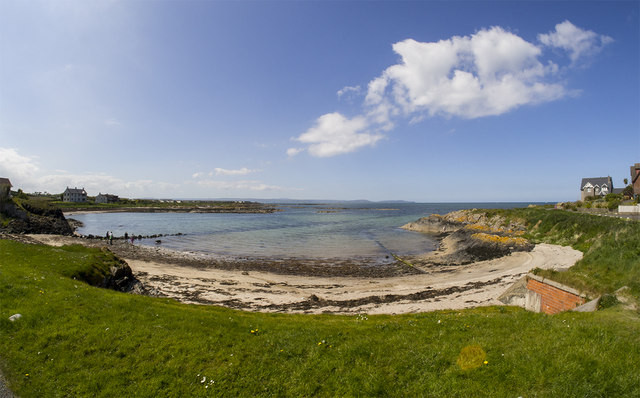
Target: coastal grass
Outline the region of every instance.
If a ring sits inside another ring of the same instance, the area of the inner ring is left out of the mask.
[[[553,316],[531,313],[510,306],[389,316],[292,315],[252,313],[211,306],[187,305],[170,300],[127,294],[93,287],[77,278],[86,269],[101,275],[114,259],[102,251],[78,247],[57,248],[0,240],[0,365],[13,390],[22,397],[75,396],[397,396],[594,396],[640,396],[640,320],[637,313],[616,306],[594,313],[564,313]],[[8,318],[17,312],[23,316],[12,323]]]
[[[560,210],[537,208],[525,208],[527,209],[491,210],[481,210],[490,217],[499,215],[505,218],[507,223],[514,219],[525,223],[527,231],[526,237],[537,243],[547,243],[570,246],[584,253],[583,258],[567,271],[541,270],[534,271],[538,274],[578,289],[595,297],[612,293],[624,286],[629,287],[632,295],[640,299],[640,222],[612,217],[606,217]]]

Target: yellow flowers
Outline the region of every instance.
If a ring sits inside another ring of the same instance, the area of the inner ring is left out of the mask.
[[[525,245],[529,243],[525,238],[517,237],[501,236],[484,233],[476,233],[470,236],[473,238],[481,240],[487,242],[493,242],[502,244],[507,245]]]
[[[259,331],[259,329],[257,328],[255,330],[253,329],[249,332],[252,334],[257,335]]]

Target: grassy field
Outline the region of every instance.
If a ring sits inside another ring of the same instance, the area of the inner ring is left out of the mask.
[[[109,253],[78,247],[53,248],[0,240],[0,365],[13,390],[22,397],[70,396],[491,396],[519,397],[544,396],[583,397],[640,396],[640,314],[616,306],[594,313],[533,314],[511,306],[390,316],[293,315],[250,313],[216,307],[179,304],[173,301],[132,295],[96,288],[84,283],[81,278],[100,278],[114,260]],[[597,218],[603,225],[579,228],[581,237],[567,229],[569,224],[588,222],[571,213],[550,212],[536,211],[509,212],[508,217],[531,218],[530,235],[539,240],[569,239],[571,244],[586,251],[574,281],[584,281],[591,289],[608,291],[628,282],[628,273],[610,269],[607,262],[596,271],[600,251],[610,249],[599,240],[611,233],[629,257],[637,247],[630,247],[637,229],[609,232],[611,225],[623,227],[632,224]],[[640,266],[638,257],[629,261],[630,274],[636,275]],[[11,323],[8,318],[19,312],[23,318]]]

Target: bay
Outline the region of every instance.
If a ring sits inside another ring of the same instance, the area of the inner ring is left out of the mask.
[[[115,237],[134,234],[144,236],[162,234],[161,246],[173,250],[236,258],[325,259],[367,259],[382,263],[393,261],[391,253],[401,256],[420,254],[435,250],[435,242],[432,236],[400,229],[402,225],[431,214],[444,214],[451,211],[474,208],[502,208],[525,207],[530,203],[403,203],[340,202],[322,203],[289,202],[276,205],[279,211],[271,214],[160,213],[96,213],[74,214],[68,216],[84,223],[76,232],[85,235],[105,236],[107,231],[112,231]],[[135,242],[148,246],[157,246],[156,239],[143,239]]]

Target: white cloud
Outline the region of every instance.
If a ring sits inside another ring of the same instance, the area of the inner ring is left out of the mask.
[[[358,116],[352,119],[349,119],[339,113],[329,113],[318,118],[315,125],[299,136],[296,140],[309,145],[308,150],[311,155],[318,157],[328,157],[352,152],[364,146],[371,146],[384,137],[382,134],[373,134],[365,131],[368,126],[368,122],[366,118],[362,116]],[[290,153],[298,151],[291,148],[287,151]]]
[[[498,26],[487,30],[482,30],[470,36],[456,37],[438,42],[424,43],[409,39],[393,44],[394,51],[401,56],[401,62],[386,69],[381,76],[370,82],[366,103],[376,114],[389,114],[388,109],[400,109],[402,113],[415,119],[415,113],[427,112],[430,116],[436,114],[472,118],[502,114],[519,106],[554,100],[567,94],[561,85],[546,82],[545,77],[556,68],[550,65],[543,66],[538,59],[541,49]]]
[[[358,95],[361,91],[361,87],[359,86],[345,86],[337,92],[337,96],[340,98],[344,96],[351,97]]]
[[[0,147],[0,177],[6,177],[10,179],[15,189],[22,189],[27,192],[41,192],[60,193],[64,191],[66,187],[84,187],[90,195],[96,195],[100,192],[134,196],[139,195],[154,195],[162,193],[172,193],[179,185],[148,180],[127,181],[116,177],[101,173],[88,173],[76,174],[57,169],[52,172],[42,172],[35,162],[33,158],[21,155],[14,149]]]
[[[233,169],[215,168],[214,170],[216,175],[232,176],[239,175],[245,175],[256,172],[259,170],[254,170],[244,167],[240,169]]]
[[[290,157],[296,156],[297,155],[305,150],[304,148],[288,148],[287,151],[287,155]]]
[[[567,20],[555,26],[555,31],[545,34],[538,35],[538,40],[547,46],[559,48],[563,49],[569,52],[570,59],[575,62],[582,57],[596,54],[606,45],[614,41],[611,37],[604,35],[600,35],[592,31],[580,29]]]
[[[0,176],[10,179],[15,186],[20,180],[27,180],[33,177],[37,173],[39,169],[32,158],[21,155],[13,148],[4,148],[0,147]]]
[[[371,146],[384,137],[380,132],[392,130],[399,117],[407,118],[409,124],[418,123],[427,116],[461,117],[469,119],[500,115],[522,106],[540,104],[576,94],[578,90],[567,89],[558,75],[559,66],[550,60],[544,60],[541,47],[499,27],[480,30],[470,36],[457,36],[435,42],[424,42],[408,39],[393,44],[392,48],[400,57],[400,62],[385,69],[380,75],[369,82],[361,114],[349,119],[337,112],[326,114],[318,118],[314,126],[295,139],[308,145],[308,151],[312,156],[325,157],[348,153],[366,146]],[[593,54],[613,39],[577,28],[569,20],[557,25],[555,32],[537,37],[542,44],[567,50],[573,66],[576,59],[588,54]],[[288,148],[289,157],[299,153],[306,148]],[[340,97],[356,88],[348,86],[337,92]]]

